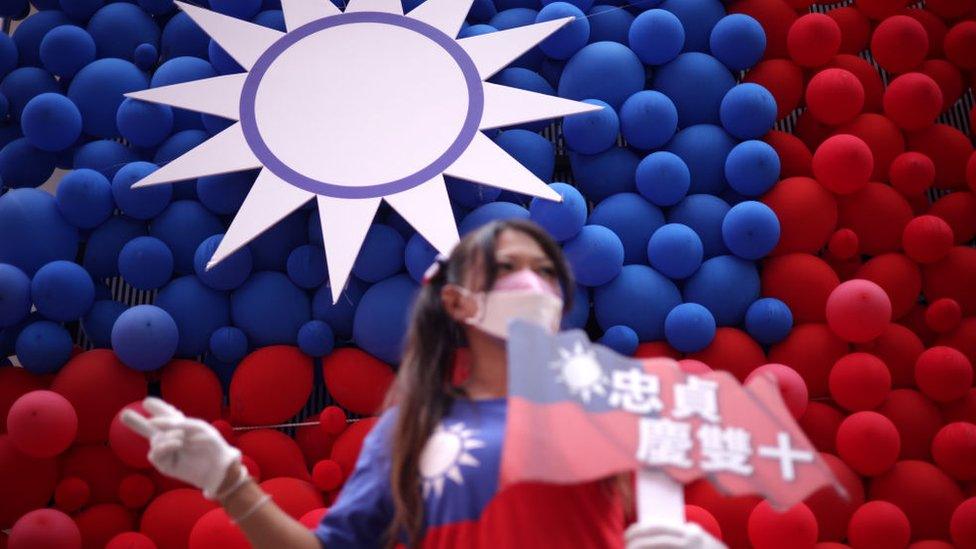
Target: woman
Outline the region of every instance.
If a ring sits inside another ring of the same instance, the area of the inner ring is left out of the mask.
[[[123,421],[151,440],[150,461],[162,472],[200,487],[208,498],[218,500],[256,548],[391,547],[398,543],[427,547],[623,547],[628,484],[615,479],[576,485],[519,484],[499,492],[497,483],[506,412],[507,374],[505,339],[508,322],[515,318],[531,320],[556,331],[574,285],[559,246],[542,230],[530,222],[513,220],[490,223],[465,237],[448,258],[433,265],[415,303],[402,362],[386,410],[365,440],[356,466],[337,499],[315,531],[308,530],[279,509],[241,467],[240,452],[226,443],[209,423],[188,418],[158,399],[148,399],[144,406],[153,416],[150,420],[132,411],[123,412]],[[702,541],[680,529],[641,532],[641,547],[690,547]],[[454,354],[462,343],[470,348],[470,374],[462,386],[452,386]]]

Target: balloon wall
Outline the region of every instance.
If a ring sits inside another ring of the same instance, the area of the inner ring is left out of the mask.
[[[575,20],[492,78],[499,84],[599,104],[601,111],[490,132],[490,138],[563,196],[561,204],[449,180],[450,199],[462,234],[494,219],[518,217],[538,222],[560,242],[576,275],[575,306],[563,323],[626,355],[675,357],[688,371],[727,370],[742,380],[766,374],[778,379],[785,402],[849,493],[847,501],[825,490],[782,515],[755,498],[725,498],[703,482],[687,487],[687,516],[733,547],[976,547],[976,247],[976,157],[973,153],[973,88],[976,84],[976,0],[929,0],[921,7],[898,0],[856,0],[850,5],[813,6],[808,0],[476,0],[460,36],[472,36],[571,15]],[[399,362],[408,306],[436,252],[391,209],[380,209],[340,300],[333,305],[316,211],[301,208],[212,270],[205,267],[257,175],[246,171],[139,190],[131,184],[227,127],[224,119],[123,98],[128,92],[238,72],[242,69],[169,0],[0,0],[0,12],[13,32],[0,35],[0,364],[0,531],[0,547],[248,547],[241,533],[199,492],[156,473],[145,460],[146,443],[119,423],[117,412],[153,393],[212,423],[242,450],[247,467],[286,512],[314,527],[347,478]],[[277,0],[212,0],[196,4],[284,31],[283,15]],[[423,0],[402,0],[407,11]]]

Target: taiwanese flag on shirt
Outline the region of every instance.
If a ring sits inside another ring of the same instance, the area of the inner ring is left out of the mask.
[[[702,375],[685,374],[671,359],[634,360],[589,342],[582,330],[553,335],[532,324],[517,321],[511,328],[508,341],[509,369],[509,402],[500,476],[502,486],[522,481],[581,483],[644,467],[666,472],[672,478],[684,484],[703,477],[727,495],[759,494],[780,510],[789,508],[824,486],[832,486],[843,495],[844,490],[788,412],[773,379],[760,378],[743,387],[732,375],[720,371]]]

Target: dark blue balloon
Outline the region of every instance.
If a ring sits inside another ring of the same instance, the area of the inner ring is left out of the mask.
[[[494,1],[496,8],[500,11],[516,8],[538,9],[540,6],[540,0],[496,0]]]
[[[11,37],[5,33],[0,33],[0,79],[2,79],[17,66],[18,58],[17,46]]]
[[[71,78],[83,67],[96,59],[96,45],[91,35],[79,27],[71,25],[63,25],[50,30],[42,40],[39,47],[39,55],[44,67],[52,73],[64,78]]]
[[[497,12],[487,23],[500,31],[534,24],[538,13],[536,9],[532,9],[521,7],[507,9],[501,8]],[[534,47],[512,62],[510,66],[527,68],[531,70],[537,70],[545,57],[543,53],[538,47]]]
[[[70,17],[78,21],[83,22],[87,21],[96,11],[104,5],[105,0],[59,0],[60,8]]]
[[[34,305],[39,313],[48,319],[64,322],[78,320],[89,311],[94,301],[94,284],[88,272],[79,265],[70,261],[58,260],[47,264],[38,269],[31,282],[31,295]]]
[[[239,172],[203,177],[197,179],[196,192],[201,203],[215,214],[222,215],[234,214],[239,210],[252,186],[256,176],[256,171],[249,171]]]
[[[327,282],[317,290],[313,298],[312,305],[313,318],[328,322],[338,338],[345,340],[351,339],[353,335],[353,329],[354,315],[359,303],[367,288],[366,284],[350,276],[345,288],[342,291],[337,301],[333,303],[330,283]]]
[[[45,93],[35,97],[25,106],[21,119],[22,129],[27,140],[35,147],[44,151],[53,152],[64,150],[73,144],[81,134],[82,124],[81,114],[72,101],[63,95],[56,93]]]
[[[163,30],[161,38],[161,55],[163,59],[171,59],[184,56],[191,56],[203,59],[208,59],[208,49],[210,38],[202,29],[193,22],[186,12],[180,11],[169,20]]]
[[[95,301],[89,312],[81,319],[81,326],[89,341],[97,348],[111,348],[111,333],[116,320],[128,307],[124,304],[107,298]]]
[[[56,373],[69,360],[73,346],[70,334],[64,327],[56,323],[42,320],[34,322],[28,325],[21,331],[16,339],[16,355],[25,370],[35,375],[42,375]]]
[[[287,267],[287,258],[291,251],[301,245],[307,243],[308,212],[300,209],[291,214],[251,241],[249,245],[253,259],[255,271],[272,270],[284,272]]]
[[[157,48],[155,45],[148,43],[143,43],[136,47],[133,54],[133,60],[137,67],[143,70],[148,71],[154,67],[159,59],[159,53]]]
[[[669,97],[677,109],[679,127],[685,128],[697,124],[718,122],[720,106],[725,95],[735,84],[735,79],[724,65],[713,57],[703,53],[692,52],[682,54],[670,62],[658,68],[653,78],[653,88]]]
[[[570,154],[570,161],[577,188],[591,201],[597,202],[611,195],[635,190],[635,174],[640,158],[630,149],[622,147],[615,147],[596,155]]]
[[[208,58],[214,70],[219,74],[224,75],[245,72],[242,66],[235,60],[215,41],[211,39],[208,48]]]
[[[235,123],[235,121],[221,117],[216,116],[204,113],[200,115],[203,126],[207,133],[211,136],[216,135],[229,127]]]
[[[585,287],[580,285],[575,285],[573,299],[572,308],[564,313],[561,324],[561,330],[577,329],[581,329],[585,327],[589,318],[591,303],[589,290]]]
[[[6,97],[0,94],[0,119],[5,119],[9,113],[9,102]],[[9,142],[6,138],[6,134],[2,137],[0,137],[0,148],[5,145]],[[15,131],[19,131],[19,129],[12,125],[7,128],[16,128]]]
[[[413,280],[419,283],[423,281],[423,277],[434,261],[438,254],[437,250],[426,241],[419,233],[415,233],[407,242],[404,253],[405,264],[407,271]]]
[[[701,240],[697,234],[688,226],[677,223],[669,223],[659,228],[651,237],[647,246],[647,256],[650,263],[657,271],[674,280],[684,279],[692,275],[701,265],[703,258],[703,249]]]
[[[23,67],[36,67],[41,65],[39,51],[40,45],[45,35],[51,30],[58,26],[72,24],[72,22],[61,10],[53,9],[38,12],[23,20],[13,32],[12,38],[17,47],[19,57],[18,64]]]
[[[147,229],[144,223],[132,219],[125,216],[114,216],[98,227],[90,234],[84,250],[83,266],[91,273],[92,277],[98,280],[118,275],[118,257],[125,244],[136,237],[147,235]]]
[[[469,13],[469,19],[473,22],[477,22],[481,23],[490,20],[497,12],[493,0],[474,0]]]
[[[651,9],[638,15],[629,29],[628,38],[628,45],[646,65],[659,65],[669,62],[680,54],[685,44],[685,32],[680,20],[671,12],[660,9]]]
[[[230,324],[230,302],[226,293],[214,290],[206,286],[195,276],[190,275],[175,279],[168,284],[159,292],[154,304],[166,311],[175,321],[179,331],[179,343],[177,347],[176,355],[182,357],[194,357],[202,354],[207,350],[211,334],[219,328]]]
[[[30,280],[22,270],[12,265],[0,263],[0,328],[4,328],[18,324],[25,319],[30,312],[31,307],[30,286]]]
[[[732,71],[737,71],[749,69],[761,59],[766,47],[766,38],[764,30],[758,21],[748,15],[737,13],[724,16],[712,29],[709,40],[709,51]]]
[[[639,345],[639,339],[636,332],[628,326],[620,325],[609,327],[605,332],[597,341],[599,344],[603,345],[620,354],[627,356],[631,356],[636,352]]]
[[[155,164],[140,161],[128,163],[118,171],[112,181],[112,192],[116,203],[125,215],[140,220],[147,220],[157,216],[169,205],[173,192],[172,186],[168,184],[156,185],[133,189],[131,186],[159,168]]]
[[[0,196],[0,262],[14,265],[31,277],[43,265],[56,260],[73,260],[76,255],[79,238],[78,231],[65,220],[59,211],[54,197],[43,191],[35,189],[14,189]]]
[[[578,153],[592,155],[608,150],[616,143],[620,130],[620,120],[615,110],[606,103],[595,99],[588,99],[583,101],[603,108],[599,110],[587,112],[565,117],[563,123],[563,135],[567,147]]]
[[[73,165],[74,169],[89,168],[98,171],[111,180],[115,177],[120,168],[130,163],[138,160],[136,153],[131,149],[115,141],[107,140],[97,140],[82,145],[74,152]]]
[[[730,206],[721,199],[712,195],[700,194],[694,194],[688,196],[668,211],[666,216],[668,223],[679,223],[687,226],[694,230],[701,240],[705,259],[728,252],[722,236],[722,224]]]
[[[261,0],[210,0],[210,8],[218,12],[236,18],[243,19],[249,19],[258,13],[262,4]]]
[[[0,92],[5,96],[9,103],[9,109],[11,117],[16,120],[20,119],[23,109],[29,101],[38,95],[45,93],[61,93],[61,88],[57,81],[48,71],[34,67],[21,67],[10,72],[0,83]]]
[[[594,4],[594,0],[563,0],[575,6],[582,11],[586,11],[590,9]],[[546,6],[560,0],[541,0],[541,5]]]
[[[113,351],[126,366],[141,372],[153,371],[162,367],[172,359],[178,347],[180,336],[175,320],[164,310],[154,305],[138,305],[127,310],[120,315],[113,326],[111,337]]]
[[[588,219],[589,224],[601,225],[610,229],[619,237],[624,249],[624,264],[646,263],[647,257],[646,253],[648,241],[653,233],[664,224],[664,216],[661,210],[636,193],[621,193],[609,197],[600,202],[593,210]]]
[[[207,60],[189,56],[185,56],[170,59],[159,66],[153,75],[149,87],[156,88],[181,83],[211,78],[218,74]],[[183,130],[203,128],[199,113],[182,109],[174,109],[174,130],[178,132]]]
[[[564,26],[539,44],[539,48],[550,58],[563,60],[568,59],[588,43],[590,32],[590,23],[581,9],[571,3],[561,1],[549,3],[541,9],[536,17],[536,23],[544,22],[567,17],[575,17],[574,21]]]
[[[148,14],[137,6],[127,2],[118,2],[107,5],[99,10],[93,15],[88,23],[87,29],[97,45],[100,57],[114,57],[127,60],[133,60],[134,52],[139,45],[148,43],[158,48],[161,35],[158,25]]]
[[[236,289],[246,281],[252,272],[253,261],[249,248],[245,245],[232,254],[208,269],[208,265],[222,240],[224,234],[215,234],[202,241],[195,251],[193,258],[194,271],[202,282],[213,289],[224,291]]]
[[[460,205],[467,208],[475,208],[483,204],[496,201],[503,190],[499,188],[476,184],[468,181],[446,177],[447,190],[452,203]]]
[[[104,58],[95,61],[82,68],[72,80],[68,88],[67,96],[78,106],[83,118],[83,128],[86,134],[102,138],[114,138],[120,136],[116,121],[116,115],[125,93],[146,89],[148,81],[144,73],[132,63],[121,59],[111,58]],[[110,7],[123,4],[113,4],[105,7]]]
[[[188,129],[176,133],[167,138],[158,148],[152,158],[152,162],[159,166],[165,165],[206,141],[210,136],[206,131],[199,129]],[[196,179],[173,184],[174,199],[185,199],[192,200],[197,198],[196,191]],[[174,110],[174,127],[179,116],[179,110]]]
[[[160,288],[170,280],[173,272],[173,256],[168,246],[160,240],[152,237],[142,236],[134,239],[125,244],[119,254],[119,272],[125,281],[138,290],[152,290]]]
[[[644,66],[634,52],[624,45],[614,42],[597,42],[584,47],[569,60],[564,69],[559,83],[558,92],[559,96],[575,100],[592,99],[599,99],[618,109],[628,97],[643,89],[646,77]]]
[[[172,203],[155,218],[150,226],[150,235],[160,239],[172,250],[174,257],[174,269],[177,274],[193,273],[193,257],[201,243],[210,236],[224,232],[224,227],[220,220],[206,209],[198,202],[187,200],[179,200]]]
[[[120,105],[116,115],[116,121],[120,134],[131,143],[138,147],[150,148],[158,145],[164,141],[172,132],[174,116],[172,108],[166,105],[152,103],[126,98]]]
[[[726,215],[723,221],[722,228],[723,240],[730,251],[743,259],[756,260],[766,256],[778,243],[780,235],[780,224],[774,211],[763,203],[755,201],[744,201],[732,207]]]
[[[592,7],[587,13],[590,23],[590,35],[589,40],[591,44],[606,41],[616,42],[622,44],[627,44],[629,30],[635,17],[626,10],[613,6],[600,4]]]
[[[556,95],[555,90],[551,84],[537,72],[521,67],[510,67],[501,71],[490,79],[492,83],[547,95]],[[541,120],[521,124],[511,127],[537,132],[542,130],[551,124],[551,120]]]
[[[725,14],[725,6],[718,0],[665,0],[659,7],[672,13],[680,20],[685,33],[685,38],[683,52],[707,52],[709,48],[709,38],[713,28]]]
[[[495,139],[495,143],[518,161],[542,181],[547,182],[552,180],[555,164],[555,147],[549,140],[536,133],[521,129],[512,129],[501,133]]]
[[[620,126],[621,132],[630,146],[644,150],[655,149],[667,143],[673,136],[677,128],[678,117],[676,108],[671,100],[662,93],[651,90],[646,90],[635,93],[625,101],[620,110]]]
[[[282,9],[273,9],[271,10],[264,10],[257,14],[252,20],[253,23],[269,28],[283,32],[286,32],[286,24]]]
[[[290,279],[298,286],[305,289],[316,289],[324,283],[328,275],[325,254],[321,245],[306,244],[295,248],[289,255],[287,262],[287,273]]]
[[[725,161],[724,172],[729,185],[733,190],[742,195],[751,197],[760,196],[769,190],[779,178],[781,166],[780,159],[774,148],[763,141],[755,140],[749,140],[738,144],[729,153]]]
[[[328,355],[332,352],[335,342],[333,332],[326,322],[319,320],[311,320],[303,325],[299,330],[297,339],[300,350],[307,355],[314,357],[323,357]]]
[[[725,178],[725,159],[737,142],[719,126],[708,124],[699,124],[680,130],[665,149],[680,157],[688,168],[691,176],[689,193],[719,194],[727,188],[727,182]]]
[[[748,307],[759,297],[760,281],[757,269],[754,263],[731,255],[721,255],[704,261],[700,269],[685,282],[683,289],[684,301],[701,304],[711,312],[718,326],[737,326],[743,322]]]
[[[147,12],[154,15],[161,15],[166,14],[176,9],[175,4],[173,0],[138,0],[138,4]]]
[[[565,241],[577,235],[586,222],[587,214],[587,203],[582,194],[574,187],[568,184],[556,182],[549,186],[562,197],[561,203],[537,197],[533,199],[530,205],[530,219],[545,229],[558,241]]]
[[[716,330],[715,318],[708,309],[696,303],[682,303],[670,311],[665,320],[665,335],[669,344],[677,350],[686,353],[694,353],[707,347],[714,338]]]
[[[398,275],[373,285],[364,294],[355,312],[353,330],[353,339],[360,348],[374,356],[390,364],[399,364],[402,351],[402,346],[407,327],[407,319],[418,285],[406,275]]]
[[[5,186],[13,189],[38,187],[48,180],[54,172],[56,161],[56,157],[53,153],[39,149],[32,145],[27,138],[23,137],[14,140],[4,146],[0,151],[0,181]]]
[[[490,25],[481,23],[483,24],[475,24],[462,28],[458,35],[458,39],[489,34],[498,30]]]
[[[214,357],[222,362],[229,363],[234,363],[238,362],[245,357],[248,351],[248,342],[247,337],[243,331],[238,328],[230,326],[225,326],[214,331],[210,338],[209,345],[210,351]]]
[[[308,295],[289,280],[287,276],[279,272],[263,271],[255,273],[239,288],[233,292],[231,299],[231,309],[233,324],[242,329],[247,335],[250,342],[256,347],[281,344],[296,345],[299,328],[311,318],[311,307]]]
[[[743,140],[760,138],[773,128],[777,114],[777,106],[776,101],[772,94],[761,85],[753,83],[744,83],[736,86],[727,92],[721,103],[720,114],[722,126],[732,135]]]
[[[528,210],[521,206],[506,202],[494,202],[479,207],[472,211],[464,218],[459,227],[459,231],[463,235],[483,225],[492,221],[508,219],[529,219],[530,215]]]
[[[785,339],[793,327],[793,317],[790,309],[784,302],[774,298],[761,298],[750,305],[746,313],[745,324],[747,332],[758,342],[765,345],[773,345]]]
[[[624,263],[624,247],[619,237],[611,230],[601,225],[587,225],[573,238],[563,244],[563,251],[578,283],[584,286],[591,287],[599,286],[609,282],[620,273]]]
[[[370,227],[366,235],[360,251],[353,266],[352,273],[358,278],[366,282],[377,282],[402,271],[405,243],[403,237],[394,229],[387,225],[375,224]]]
[[[652,203],[662,207],[673,206],[685,198],[690,187],[690,171],[682,159],[673,153],[665,151],[657,151],[645,157],[639,164],[636,171],[635,180],[638,192]]]
[[[100,173],[94,170],[86,169],[79,169],[68,173],[60,180],[56,193],[56,198],[59,210],[66,220],[73,225],[81,229],[91,229],[101,224],[110,217],[115,206],[110,182]]]
[[[31,7],[28,0],[4,0],[0,2],[0,17],[16,20],[23,19],[29,12]]]
[[[598,324],[605,330],[617,325],[626,325],[636,332],[641,341],[656,341],[664,338],[664,322],[668,312],[681,302],[681,296],[673,282],[646,265],[626,265],[614,280],[594,290],[594,309]]]

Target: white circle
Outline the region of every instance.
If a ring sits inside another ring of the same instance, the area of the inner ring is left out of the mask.
[[[422,477],[432,479],[445,476],[458,462],[463,451],[463,441],[459,435],[443,429],[438,429],[433,433],[426,446],[421,457],[419,467]]]
[[[563,372],[563,376],[566,381],[567,385],[574,389],[578,389],[587,388],[599,383],[602,372],[600,366],[593,358],[588,355],[577,355],[567,360],[562,367]]]
[[[352,187],[383,184],[412,175],[443,155],[458,136],[468,113],[469,96],[463,71],[447,51],[424,35],[403,27],[376,23],[354,23],[327,28],[299,40],[274,59],[258,85],[255,100],[255,122],[264,142],[275,156],[292,169],[313,180]]]

